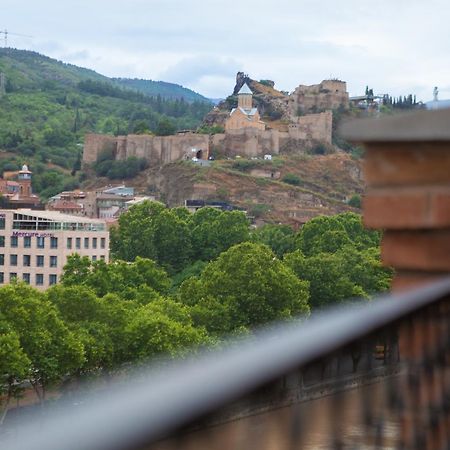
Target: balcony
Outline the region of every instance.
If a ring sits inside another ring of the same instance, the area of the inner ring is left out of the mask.
[[[368,226],[385,230],[382,248],[383,261],[396,269],[392,293],[364,305],[349,306],[314,316],[306,321],[274,327],[246,340],[235,342],[225,349],[179,361],[170,366],[142,369],[125,383],[118,382],[83,399],[73,399],[10,429],[0,444],[10,450],[44,450],[219,449],[448,449],[450,444],[450,202],[450,111],[436,111],[363,122],[345,127],[344,133],[352,139],[363,142],[366,148],[365,172],[368,187],[364,203],[365,221]]]

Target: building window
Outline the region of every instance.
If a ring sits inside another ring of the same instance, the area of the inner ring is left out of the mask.
[[[31,237],[29,236],[25,236],[24,239],[24,248],[30,248],[31,246]]]
[[[97,256],[93,255],[95,256],[92,256],[92,260],[93,262],[97,261]]]
[[[4,263],[4,254],[0,254],[0,265],[2,265],[3,267]]]
[[[45,239],[46,238],[38,236],[40,237],[37,237],[37,248],[45,248]]]
[[[100,258],[100,259],[104,261],[105,259],[105,255],[101,255]]]
[[[17,280],[17,273],[13,272],[12,271],[9,275],[9,281],[12,282],[13,282]]]
[[[58,248],[58,238],[56,237],[51,237],[50,240],[50,248],[54,249]]]
[[[89,248],[89,238],[87,237],[85,238],[84,239],[84,248],[87,249]]]
[[[57,283],[57,275],[55,274],[50,274],[49,277],[49,285],[53,285]]]
[[[106,245],[106,240],[105,238],[101,238],[101,242],[100,245],[101,249],[104,249]]]
[[[5,217],[0,217],[0,229],[4,230],[5,228]]]
[[[17,247],[18,245],[18,237],[16,236],[11,236],[11,247]]]
[[[4,282],[4,272],[0,272],[0,284],[3,284]]]
[[[10,257],[10,265],[13,266],[17,266],[17,260],[18,262],[17,254],[11,254]]]
[[[67,238],[67,249],[72,249],[72,238]]]
[[[39,267],[44,267],[44,255],[37,255],[36,258],[36,266]]]
[[[92,241],[92,247],[93,249],[97,249],[97,238],[94,237]]]
[[[30,284],[30,274],[28,273],[23,273],[22,277],[24,282],[28,284]]]
[[[5,236],[0,236],[0,247],[5,247]]]
[[[36,274],[36,285],[40,286],[43,285],[44,281],[44,275],[42,274]]]
[[[50,256],[50,267],[57,267],[57,256]]]
[[[80,249],[81,247],[81,238],[76,238],[76,249]]]
[[[30,265],[31,267],[31,255],[23,255],[23,266],[29,267]]]

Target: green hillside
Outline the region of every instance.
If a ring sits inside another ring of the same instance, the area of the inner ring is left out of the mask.
[[[126,88],[132,89],[147,95],[155,97],[159,95],[163,98],[174,99],[179,99],[183,98],[185,101],[192,102],[196,101],[209,102],[207,98],[195,92],[180,85],[162,81],[158,81],[139,79],[115,78],[114,81]]]
[[[84,135],[89,132],[120,134],[153,132],[157,134],[167,134],[178,129],[190,129],[198,127],[204,116],[211,109],[211,104],[203,101],[192,101],[184,98],[170,99],[161,95],[154,97],[120,86],[116,82],[93,71],[57,61],[34,52],[1,48],[0,53],[0,73],[5,74],[5,93],[0,98],[0,170],[15,170],[26,161],[34,172],[34,190],[45,197],[52,195],[63,189],[73,188],[79,184],[79,174],[75,172],[79,165]]]

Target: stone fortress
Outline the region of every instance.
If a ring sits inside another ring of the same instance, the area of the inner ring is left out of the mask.
[[[123,160],[131,156],[147,159],[150,165],[155,167],[179,160],[196,158],[205,160],[211,155],[218,154],[230,157],[260,157],[266,154],[274,155],[288,151],[300,152],[315,143],[332,144],[332,131],[333,109],[348,109],[349,99],[345,82],[338,80],[324,80],[320,84],[309,86],[300,85],[289,95],[275,89],[273,82],[266,80],[264,84],[251,79],[239,71],[233,93],[237,101],[236,107],[230,109],[228,101],[224,101],[213,109],[205,119],[205,125],[221,125],[225,132],[210,135],[188,132],[179,133],[173,136],[132,135],[115,137],[107,135],[91,134],[86,135],[83,155],[83,164],[93,164],[101,152],[106,150],[111,151],[116,160]],[[273,120],[274,112],[277,119]]]

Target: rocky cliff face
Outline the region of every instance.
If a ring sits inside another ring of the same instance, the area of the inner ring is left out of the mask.
[[[205,118],[204,122],[208,125],[224,125],[231,109],[237,106],[237,94],[245,83],[248,85],[253,93],[253,103],[258,109],[262,118],[270,129],[271,123],[281,119],[290,121],[289,95],[275,89],[275,83],[270,80],[261,80],[261,82],[252,79],[246,74],[242,72],[238,72],[236,76],[236,83],[234,87],[233,92],[227,99],[219,103]]]

